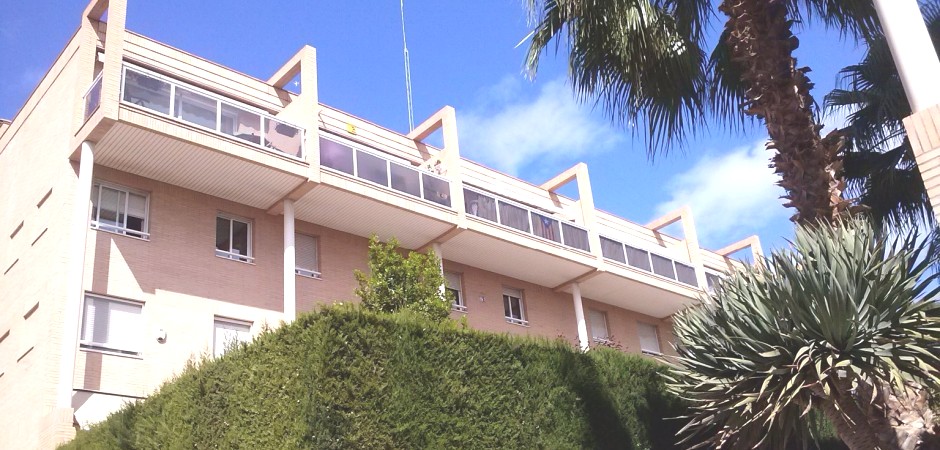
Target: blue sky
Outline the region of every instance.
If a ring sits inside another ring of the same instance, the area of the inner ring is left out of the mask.
[[[757,232],[766,249],[782,246],[792,233],[788,218],[793,212],[782,208],[773,173],[766,167],[770,153],[762,149],[766,134],[760,126],[732,136],[716,124],[713,131],[652,162],[647,157],[644,141],[630,130],[611,126],[601,111],[575,101],[567,84],[564,56],[546,55],[535,82],[523,78],[524,46],[515,46],[529,32],[522,0],[490,0],[467,2],[405,0],[405,10],[413,88],[415,121],[419,122],[446,104],[456,107],[463,155],[538,184],[579,161],[588,163],[597,207],[642,224],[685,203],[692,206],[703,246],[715,249]],[[320,101],[393,130],[407,132],[399,1],[229,1],[129,0],[128,29],[264,80],[305,43],[318,48]],[[85,2],[37,0],[6,3],[0,24],[0,118],[12,118],[78,26]],[[837,34],[811,25],[800,32],[799,64],[811,66],[817,102],[835,85],[838,69],[859,60],[863,52],[854,42],[843,42]],[[826,123],[840,123],[842,117],[829,117]]]

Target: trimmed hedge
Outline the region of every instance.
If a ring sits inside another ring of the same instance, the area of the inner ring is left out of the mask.
[[[661,375],[664,367],[643,357],[601,348],[582,355],[563,342],[507,336],[462,329],[452,321],[439,324],[413,317],[377,314],[350,307],[334,307],[299,317],[294,323],[262,334],[251,344],[230,350],[225,356],[193,365],[146,400],[128,406],[87,431],[81,431],[64,449],[125,449],[462,448],[588,448],[673,449],[682,421],[667,419],[685,414],[685,404],[666,392]]]

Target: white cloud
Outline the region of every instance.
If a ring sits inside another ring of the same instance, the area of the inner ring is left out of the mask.
[[[688,170],[676,175],[666,183],[664,189],[670,199],[656,206],[657,216],[666,213],[688,204],[692,209],[700,241],[705,248],[717,248],[738,240],[769,226],[785,223],[792,212],[782,206],[783,201],[779,197],[784,194],[784,190],[775,184],[778,178],[768,166],[770,154],[764,147],[764,141],[751,146],[739,148],[725,154],[704,156]]]
[[[461,143],[461,152],[472,159],[478,160],[514,175],[529,164],[542,164],[565,160],[574,160],[586,154],[606,151],[623,140],[623,136],[612,128],[605,119],[596,117],[590,112],[590,108],[579,104],[574,99],[570,88],[560,79],[542,84],[534,98],[522,98],[522,87],[518,77],[508,77],[483,93],[477,100],[477,104],[457,116]]]

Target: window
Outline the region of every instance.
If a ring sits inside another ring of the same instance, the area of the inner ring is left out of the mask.
[[[302,234],[295,234],[296,265],[295,274],[313,278],[321,278],[318,261],[318,238]]]
[[[589,310],[588,315],[591,332],[593,340],[599,342],[609,342],[609,334],[608,329],[607,316],[605,312],[594,310]]]
[[[217,218],[216,241],[216,255],[225,258],[248,262],[252,262],[253,258],[251,252],[251,224],[248,220],[220,214]]]
[[[638,323],[638,331],[640,343],[640,348],[643,353],[657,355],[661,355],[661,352],[657,327],[654,325],[643,323]]]
[[[504,288],[503,295],[505,317],[507,322],[522,325],[528,325],[524,310],[523,298],[522,291],[509,288]]]
[[[716,288],[720,283],[722,278],[720,274],[708,271],[706,271],[705,275],[707,286],[707,290],[710,292],[714,292]]]
[[[248,343],[251,341],[250,330],[251,323],[222,319],[216,319],[214,323],[214,330],[213,353],[215,357],[221,356],[228,350],[240,343]]]
[[[620,242],[601,236],[600,241],[603,257],[609,259],[623,263],[627,262],[624,251],[624,246]]]
[[[81,326],[80,347],[129,355],[139,355],[139,334],[143,324],[141,318],[142,304],[89,295],[85,296]]]
[[[145,193],[106,183],[98,182],[93,185],[92,194],[92,211],[91,224],[92,228],[145,239],[149,238],[148,227],[148,220],[149,196]]]
[[[459,274],[450,272],[444,272],[445,284],[445,292],[447,296],[452,302],[452,309],[458,311],[466,311],[467,309],[462,295],[461,284],[461,277]]]

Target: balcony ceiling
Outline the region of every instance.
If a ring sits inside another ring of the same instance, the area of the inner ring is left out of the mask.
[[[686,291],[685,295],[674,292],[609,272],[602,272],[580,283],[582,297],[609,304],[658,318],[665,318],[684,308],[697,302],[693,289],[677,287],[677,290]],[[569,286],[565,291],[570,292]]]
[[[124,123],[118,121],[95,146],[95,163],[101,165],[254,207],[266,209],[281,199],[302,182],[303,178],[256,162],[248,161],[223,152]]]

